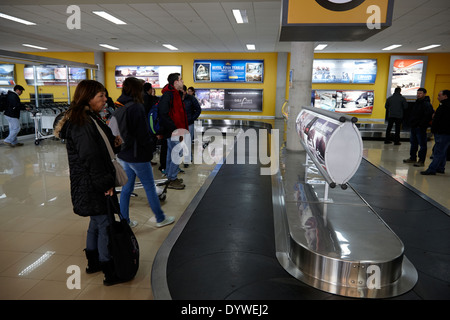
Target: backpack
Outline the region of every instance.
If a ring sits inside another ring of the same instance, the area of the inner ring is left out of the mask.
[[[161,128],[160,128],[158,107],[158,103],[155,103],[151,108],[148,114],[149,125],[150,131],[151,134],[156,135],[158,134]]]
[[[126,148],[134,142],[131,141],[134,141],[133,137],[128,134],[127,123],[127,114],[126,109],[134,103],[133,101],[127,103],[122,107],[117,108],[112,115],[110,121],[109,125],[112,130],[113,134],[116,135],[119,133],[122,140],[121,150]]]
[[[6,110],[8,105],[7,98],[7,93],[2,92],[0,95],[0,112],[4,111]]]

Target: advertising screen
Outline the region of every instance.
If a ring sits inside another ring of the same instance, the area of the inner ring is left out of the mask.
[[[337,112],[359,114],[371,114],[373,110],[374,100],[374,91],[370,90],[313,90],[314,100],[314,107]]]
[[[328,59],[314,59],[313,64],[312,83],[335,83],[358,84],[374,84],[376,79],[377,71],[377,59],[361,60],[344,59],[340,60]]]
[[[67,71],[66,66],[58,65],[40,65],[36,66],[36,70],[38,82],[37,85],[67,85]],[[82,68],[69,68],[69,85],[76,85],[82,80],[86,79],[86,69]],[[34,71],[32,65],[25,65],[24,70],[24,77],[28,85],[34,85]]]
[[[0,85],[4,86],[15,85],[15,83],[14,64],[0,64]]]
[[[393,69],[391,81],[391,94],[393,94],[396,87],[402,88],[402,94],[408,96],[412,96],[416,95],[417,89],[421,88],[422,77],[424,65],[424,61],[420,59],[395,59],[393,63]]]
[[[264,60],[194,60],[193,74],[194,82],[233,82],[256,83],[263,83],[264,64]]]
[[[196,96],[202,109],[202,110],[221,111],[254,111],[258,112],[262,111],[262,105],[263,89],[196,89]]]
[[[177,73],[181,74],[182,68],[181,66],[116,66],[115,71],[115,80],[117,88],[121,88],[124,80],[128,77],[135,77],[144,81],[148,83],[151,83],[153,88],[162,88],[168,83],[167,78],[171,73]]]

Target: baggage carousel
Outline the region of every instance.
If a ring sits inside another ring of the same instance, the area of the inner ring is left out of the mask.
[[[404,253],[403,267],[398,270],[398,262],[394,259],[393,266],[397,265],[397,274],[394,278],[395,290],[388,290],[388,295],[371,296],[363,293],[364,298],[407,299],[429,300],[436,299],[450,299],[448,266],[450,262],[450,243],[447,239],[450,228],[449,212],[412,188],[397,181],[381,169],[374,166],[364,159],[350,182],[347,190],[331,189],[329,195],[332,202],[326,203],[319,201],[324,184],[312,173],[305,181],[305,170],[295,167],[305,163],[305,152],[289,152],[282,149],[280,160],[280,171],[278,176],[261,175],[261,165],[228,163],[218,164],[173,229],[159,250],[154,262],[152,274],[152,288],[155,299],[162,300],[337,300],[355,299],[359,295],[335,289],[320,284],[309,281],[314,278],[291,270],[283,261],[284,252],[280,251],[280,232],[286,240],[286,232],[277,217],[278,212],[286,211],[286,216],[300,216],[298,209],[307,203],[313,209],[307,212],[320,212],[321,219],[308,219],[315,215],[303,215],[305,225],[310,227],[313,220],[317,227],[293,236],[306,243],[314,254],[319,247],[330,252],[337,252],[342,256],[369,252],[375,259],[383,259],[386,254],[394,257]],[[359,217],[358,210],[371,211],[376,219],[368,223],[388,228],[393,235],[376,240],[378,231],[371,234],[370,228],[342,241],[343,234],[331,233],[341,223],[341,228],[352,230],[352,220],[347,224],[332,219],[331,211],[342,212],[355,215],[353,220]],[[215,120],[204,123],[204,127],[215,127],[224,132],[239,128],[271,128],[267,123],[243,121],[225,123]],[[358,241],[357,236],[364,238],[372,237],[369,242],[373,247],[352,251]],[[327,225],[329,229],[317,228],[318,224]],[[282,201],[276,197],[284,193]],[[324,215],[324,207],[336,207],[326,210]]]

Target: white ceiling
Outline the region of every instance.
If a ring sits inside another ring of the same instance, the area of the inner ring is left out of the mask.
[[[102,42],[119,48],[124,52],[171,52],[161,44],[168,43],[176,47],[182,52],[247,52],[246,43],[256,44],[256,52],[290,52],[290,42],[278,42],[281,12],[281,0],[226,1],[210,0],[107,0],[103,1],[71,0],[1,0],[0,12],[34,22],[35,26],[28,26],[0,18],[0,49],[21,52],[34,52],[41,51],[21,46],[25,43],[46,47],[49,51],[74,52],[110,51],[99,46]],[[395,43],[404,45],[391,53],[420,53],[417,48],[433,44],[441,44],[442,46],[425,52],[450,52],[450,0],[395,0],[392,26],[361,42],[331,42],[323,52],[381,52],[381,49]],[[81,30],[69,30],[66,23],[70,15],[66,11],[69,5],[78,5],[81,10]],[[128,25],[116,25],[93,14],[93,10],[103,10],[125,21]],[[248,16],[249,24],[236,24],[231,9],[246,9]]]

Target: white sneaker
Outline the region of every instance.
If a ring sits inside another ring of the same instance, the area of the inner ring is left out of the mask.
[[[175,217],[171,216],[167,216],[162,222],[156,223],[156,227],[160,228],[161,227],[174,223],[175,219]]]
[[[133,228],[137,226],[138,224],[138,222],[136,221],[130,221],[129,224],[130,227]]]

